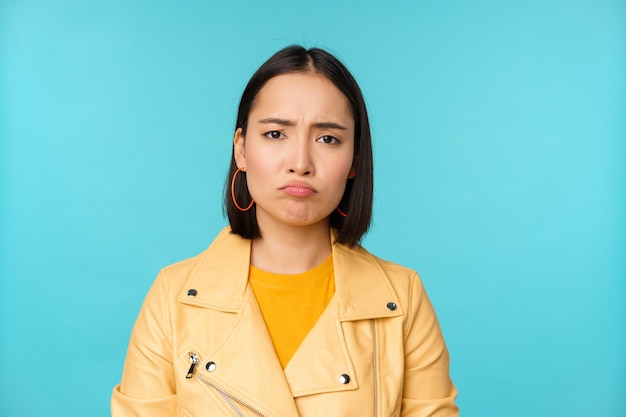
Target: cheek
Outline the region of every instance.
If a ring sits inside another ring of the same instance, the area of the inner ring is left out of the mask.
[[[245,151],[246,159],[247,171],[254,173],[261,173],[270,169],[273,160],[272,155],[268,152],[266,148],[259,146],[251,142],[247,147]]]
[[[336,193],[339,199],[342,197],[347,183],[347,179],[350,171],[352,167],[352,154],[351,152],[344,157],[336,161],[336,163],[332,164],[330,168],[330,173],[335,186]]]
[[[335,170],[335,174],[345,179],[346,179],[353,165],[354,158],[353,153],[353,148],[351,147],[345,151],[345,152],[341,157],[337,158],[335,165],[334,163]]]
[[[270,155],[265,155],[260,149],[256,149],[253,145],[247,151],[246,158],[247,183],[250,194],[255,198],[259,197],[264,187],[271,183],[273,160]]]

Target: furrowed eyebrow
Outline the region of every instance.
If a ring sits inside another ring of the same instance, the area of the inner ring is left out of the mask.
[[[295,124],[294,122],[289,120],[277,118],[267,118],[259,120],[259,123],[270,124],[276,124],[286,126],[294,126]],[[345,126],[332,122],[318,122],[313,124],[314,127],[319,128],[325,128],[343,130],[348,130]]]
[[[267,118],[259,120],[259,123],[276,124],[287,126],[293,126],[296,124],[293,122],[285,119],[273,118]]]
[[[317,122],[319,123],[314,123],[313,126],[319,128],[325,128],[343,130],[347,130],[347,128],[343,126],[333,122]]]

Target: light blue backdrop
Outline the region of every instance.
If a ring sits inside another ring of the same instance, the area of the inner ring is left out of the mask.
[[[363,88],[371,114],[376,156],[375,220],[364,245],[374,253],[419,270],[438,313],[452,356],[452,374],[461,394],[457,400],[465,417],[519,417],[626,416],[626,3],[618,0],[506,1],[462,0],[386,2],[362,1],[54,1],[0,0],[0,416],[107,416],[111,389],[119,380],[130,330],[143,298],[159,267],[202,251],[225,223],[219,203],[230,151],[237,101],[250,75],[271,53],[293,42],[330,49],[348,64]]]

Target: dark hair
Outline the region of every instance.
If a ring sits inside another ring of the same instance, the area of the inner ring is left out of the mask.
[[[344,217],[336,211],[330,214],[330,226],[337,230],[336,242],[351,246],[356,245],[368,229],[371,221],[373,198],[373,162],[370,127],[365,103],[359,86],[349,71],[339,60],[329,53],[319,48],[306,49],[297,45],[292,45],[277,52],[256,71],[249,81],[242,95],[238,111],[235,130],[240,128],[245,139],[249,115],[258,94],[264,85],[271,79],[279,75],[289,73],[314,73],[322,75],[332,82],[347,98],[350,104],[355,123],[354,153],[353,160],[356,176],[348,180],[344,194],[339,205],[347,217]],[[260,232],[256,217],[256,205],[244,213],[237,208],[231,198],[231,181],[237,169],[233,151],[225,188],[225,208],[233,233],[248,239],[260,238]],[[239,172],[235,186],[235,195],[240,207],[247,207],[251,200],[244,172]]]

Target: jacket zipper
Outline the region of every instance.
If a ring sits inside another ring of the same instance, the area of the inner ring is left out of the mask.
[[[189,355],[189,359],[191,363],[190,367],[186,375],[186,379],[188,379],[192,378],[196,367],[199,361],[199,359],[198,355],[194,352],[190,352]]]
[[[377,401],[377,394],[378,389],[377,384],[377,344],[375,326],[375,319],[370,320],[371,325],[372,337],[373,344],[372,355],[373,389],[374,398],[373,399],[373,416],[376,417],[378,416],[377,410],[378,406]]]
[[[245,417],[244,415],[235,402],[240,404],[251,410],[257,414],[262,417],[267,417],[266,415],[250,404],[242,400],[227,392],[216,384],[205,378],[202,374],[198,374],[198,377],[201,381],[217,390],[219,394],[223,397],[226,402],[238,417]]]
[[[267,416],[250,404],[230,394],[214,383],[206,379],[202,374],[198,374],[198,378],[203,382],[217,390],[236,415],[239,417],[245,417],[237,405],[232,401],[234,401],[244,406],[253,411],[262,417],[267,417]],[[369,320],[371,324],[372,340],[373,345],[372,352],[373,391],[373,416],[377,417],[378,413],[377,412],[378,405],[377,400],[377,393],[378,389],[377,384],[377,344],[374,319]],[[197,354],[190,351],[189,356],[191,364],[186,376],[187,379],[192,378],[196,367],[199,362],[199,358]]]

